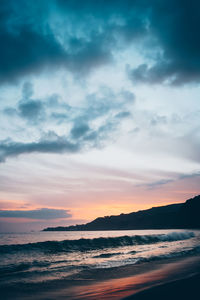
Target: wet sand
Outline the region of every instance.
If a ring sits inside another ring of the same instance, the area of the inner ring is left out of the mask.
[[[161,300],[175,299],[186,300],[199,299],[200,297],[200,274],[196,275],[194,275],[181,280],[176,280],[169,283],[157,285],[157,286],[147,289],[132,295],[128,297],[124,298],[124,300],[149,300],[151,299],[156,300],[163,299]]]
[[[9,290],[2,290],[1,294],[5,300],[8,299],[25,300],[29,299],[40,300],[62,300],[66,299],[73,300],[77,299],[92,300],[120,299],[128,297],[135,300],[152,299],[187,299],[183,298],[186,294],[188,299],[198,299],[196,295],[200,281],[200,256],[182,259],[168,259],[147,263],[143,263],[136,265],[129,265],[121,267],[109,269],[101,269],[81,272],[79,276],[74,276],[74,278],[57,280],[38,285],[29,283],[23,285],[10,287]]]
[[[179,280],[180,280],[180,286],[183,278],[187,278],[195,274],[200,274],[200,257],[194,257],[190,258],[177,260],[170,259],[164,262],[160,261],[132,266],[126,266],[126,267],[113,270],[114,274],[104,271],[104,277],[107,280],[102,280],[102,276],[103,274],[99,275],[102,281],[89,285],[76,287],[75,292],[73,288],[65,291],[69,298],[58,298],[61,299],[78,299],[91,300],[100,299],[104,300],[109,299],[121,299],[139,292],[146,289],[146,299],[155,299],[149,297],[147,291],[151,289],[154,285],[160,288],[163,284]],[[170,299],[182,299],[176,296],[174,298],[170,293]],[[192,299],[192,290],[190,296],[188,299]],[[161,294],[157,299],[163,299]],[[140,299],[139,293],[136,299]],[[117,279],[113,279],[114,275]],[[112,276],[112,279],[108,278]]]

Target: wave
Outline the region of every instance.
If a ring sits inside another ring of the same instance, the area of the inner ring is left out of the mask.
[[[28,270],[34,267],[48,267],[50,264],[50,262],[32,261],[34,262],[24,262],[16,264],[11,264],[4,266],[0,266],[0,277],[4,277],[5,275],[14,273],[23,272]]]
[[[98,255],[92,257],[94,258],[109,258],[113,256],[121,255],[124,253],[121,252],[117,252],[119,253],[105,253]]]
[[[41,242],[24,244],[3,245],[0,246],[0,253],[9,253],[23,251],[21,252],[30,251],[37,251],[54,253],[63,252],[67,252],[78,251],[82,252],[86,251],[102,249],[107,248],[113,248],[125,246],[139,245],[148,244],[152,244],[162,242],[170,242],[189,239],[196,235],[192,232],[173,232],[168,234],[148,235],[121,236],[119,237],[111,237],[103,238],[105,237],[90,239],[84,239],[84,238],[77,240],[52,241]]]
[[[200,254],[200,246],[196,246],[196,247],[189,249],[188,249],[181,251],[177,251],[165,254],[157,255],[152,255],[148,257],[140,257],[132,258],[134,257],[129,257],[125,259],[119,260],[114,260],[104,261],[97,264],[94,267],[98,269],[105,268],[114,268],[126,265],[133,265],[150,262],[164,260],[162,261],[172,258],[177,258],[193,256],[198,255]]]
[[[200,253],[200,246],[197,246],[193,248],[180,251],[173,252],[166,254],[155,256],[151,256],[147,258],[141,257],[139,258],[139,262],[149,262],[157,260],[164,260],[170,258],[186,257],[188,256],[199,255]]]

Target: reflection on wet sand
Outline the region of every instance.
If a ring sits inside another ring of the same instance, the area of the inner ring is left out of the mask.
[[[166,264],[161,265],[157,264],[156,268],[160,268],[155,270],[145,270],[145,263],[141,267],[144,273],[140,274],[136,274],[128,277],[124,277],[115,279],[101,280],[100,282],[96,282],[95,279],[90,282],[92,283],[83,286],[81,285],[77,285],[72,288],[68,288],[61,291],[57,295],[57,299],[77,299],[87,299],[94,300],[100,299],[104,300],[109,299],[120,299],[136,293],[145,289],[165,283],[184,278],[192,274],[197,272],[200,268],[200,257],[193,258],[189,258],[178,262],[173,262]],[[118,276],[125,276],[124,269],[121,275],[119,272]],[[134,271],[134,265],[133,268]]]

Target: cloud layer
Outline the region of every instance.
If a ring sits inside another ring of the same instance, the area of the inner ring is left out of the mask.
[[[18,218],[35,219],[48,220],[52,219],[69,218],[71,217],[71,215],[68,210],[58,209],[40,208],[42,209],[28,210],[0,210],[0,218]]]
[[[66,137],[57,137],[56,139],[52,140],[40,140],[37,142],[28,143],[24,143],[9,141],[5,141],[1,142],[0,147],[0,162],[4,162],[6,158],[20,155],[21,154],[33,153],[35,152],[40,153],[38,152],[45,153],[73,153],[78,151],[79,149],[79,145],[77,144],[73,144],[69,142],[64,138]]]
[[[200,64],[200,41],[198,33],[200,28],[200,3],[196,0],[106,0],[42,0],[1,0],[0,9],[0,161],[0,202],[6,210],[0,212],[2,219],[15,214],[15,218],[35,218],[35,215],[47,218],[70,215],[69,211],[58,210],[62,207],[66,207],[73,212],[73,219],[87,219],[99,216],[92,213],[111,214],[134,210],[137,202],[137,209],[144,208],[140,202],[147,204],[151,196],[151,201],[158,199],[170,203],[177,198],[183,200],[182,194],[189,196],[199,190],[200,148],[199,120],[200,116],[199,96]],[[59,208],[51,214],[50,210],[22,211],[18,209],[41,207]],[[71,223],[71,219],[66,218],[66,222]],[[86,216],[85,207],[93,208],[87,210]],[[115,204],[120,206],[114,210]]]
[[[88,149],[101,147],[105,141],[114,139],[115,135],[115,131],[119,126],[119,122],[131,117],[131,113],[127,111],[128,107],[134,105],[135,97],[133,93],[123,90],[119,93],[114,93],[110,88],[101,88],[98,93],[89,94],[83,99],[83,103],[81,107],[72,106],[63,101],[59,96],[53,95],[40,99],[34,99],[34,86],[26,81],[22,87],[21,98],[15,107],[10,107],[6,106],[2,112],[5,118],[13,123],[19,124],[22,123],[21,132],[23,131],[24,140],[19,136],[20,140],[16,141],[15,132],[13,129],[11,132],[12,136],[0,141],[0,162],[4,162],[9,157],[14,157],[22,154],[35,153],[76,153]],[[30,128],[32,136],[28,133]]]
[[[151,59],[151,63],[146,62],[134,68],[130,67],[129,78],[135,82],[157,83],[164,82],[177,85],[193,82],[198,82],[200,77],[200,41],[198,35],[200,18],[199,14],[200,8],[199,1],[193,0],[189,3],[185,0],[168,0],[160,1],[154,0],[150,2],[146,0],[138,1],[122,0],[96,1],[88,0],[83,2],[55,0],[51,1],[29,1],[19,0],[17,6],[14,0],[2,0],[0,10],[1,15],[0,30],[1,45],[0,54],[0,82],[6,82],[15,81],[27,74],[36,73],[46,69],[64,68],[76,74],[86,74],[102,65],[114,62],[115,53],[132,44],[136,49],[140,48],[145,56]]]

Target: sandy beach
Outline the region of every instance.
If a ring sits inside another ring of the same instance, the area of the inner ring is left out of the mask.
[[[179,280],[176,280],[169,283],[157,285],[157,286],[150,288],[134,294],[128,297],[124,298],[124,300],[140,300],[155,299],[153,300],[161,299],[165,300],[170,299],[180,299],[184,300],[189,299],[198,299],[200,290],[199,283],[200,285],[200,274],[196,275]]]
[[[176,299],[180,297],[183,299],[196,299],[199,288],[200,276],[200,257],[196,256],[182,259],[172,259],[164,260],[148,263],[142,263],[138,265],[132,265],[109,269],[102,269],[96,270],[92,273],[82,272],[78,278],[69,280],[61,280],[49,283],[48,282],[42,283],[35,289],[33,284],[14,286],[1,291],[2,299],[18,299],[22,300],[29,299],[49,300],[66,299],[91,299],[121,299],[125,298],[130,299]]]

